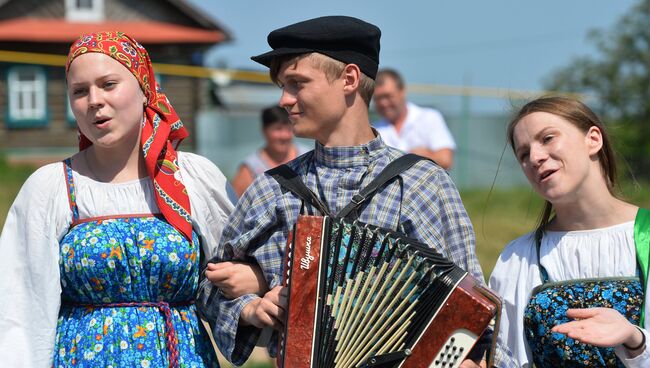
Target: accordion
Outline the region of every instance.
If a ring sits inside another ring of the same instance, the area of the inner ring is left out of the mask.
[[[365,224],[318,216],[300,216],[288,245],[285,284],[288,289],[288,315],[279,351],[281,367],[458,367],[499,309],[498,299],[480,285],[466,272],[425,245],[393,233]]]
[[[392,163],[347,207],[340,212],[345,216],[329,216],[328,209],[303,185],[296,185],[296,175],[287,166],[273,170],[275,179],[305,201],[314,204],[325,216],[300,215],[288,239],[282,284],[288,288],[288,306],[285,328],[279,343],[278,362],[280,367],[302,368],[317,367],[458,367],[500,309],[499,299],[466,272],[428,246],[398,233],[349,219],[349,214],[382,184],[421,158],[407,157]]]

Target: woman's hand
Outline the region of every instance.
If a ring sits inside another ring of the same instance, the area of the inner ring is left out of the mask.
[[[219,263],[208,263],[205,273],[206,277],[228,298],[233,299],[246,294],[256,294],[261,297],[268,292],[268,286],[261,270],[258,266],[247,263],[239,262],[221,262]]]
[[[642,343],[643,336],[641,332],[616,310],[609,308],[590,308],[586,309],[567,309],[567,316],[576,320],[555,326],[551,331],[564,334],[583,343],[601,347],[612,347],[624,344],[631,347],[637,346]],[[641,348],[638,353],[644,352]]]

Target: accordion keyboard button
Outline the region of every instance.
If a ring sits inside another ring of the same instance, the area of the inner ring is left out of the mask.
[[[428,368],[437,368],[441,367],[448,368],[458,368],[466,355],[468,350],[475,342],[478,336],[467,330],[461,329],[455,331],[448,339],[447,341],[440,350],[433,362],[431,362]]]

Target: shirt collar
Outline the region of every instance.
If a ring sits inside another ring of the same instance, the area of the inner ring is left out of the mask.
[[[377,158],[386,153],[387,147],[383,140],[373,128],[375,134],[375,138],[364,144],[356,146],[348,146],[326,147],[317,141],[315,143],[314,157],[317,164],[332,167],[343,168],[369,164]]]

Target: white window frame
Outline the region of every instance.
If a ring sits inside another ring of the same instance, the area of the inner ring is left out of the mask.
[[[47,121],[47,87],[45,71],[42,68],[34,66],[15,66],[8,71],[7,79],[8,85],[8,113],[10,122],[16,122],[19,126],[21,121]],[[28,81],[23,81],[19,80],[19,73],[33,73],[35,79]]]
[[[67,21],[90,22],[98,22],[103,21],[105,17],[104,12],[104,0],[86,0],[90,2],[90,8],[81,8],[77,5],[79,0],[65,0],[65,13]]]

